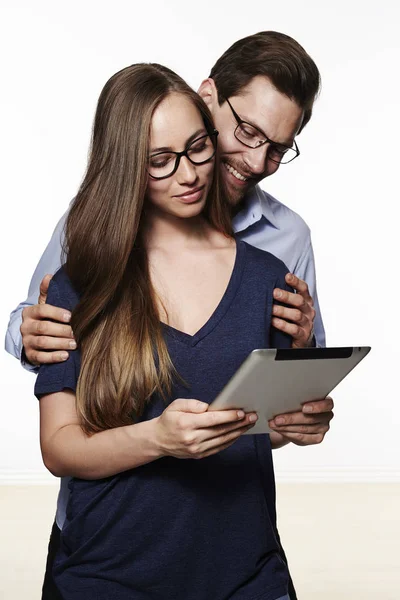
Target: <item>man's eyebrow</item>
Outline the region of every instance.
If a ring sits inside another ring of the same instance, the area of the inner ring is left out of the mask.
[[[282,146],[291,148],[293,146],[294,140],[279,142],[275,140],[273,140],[268,136],[267,136],[262,128],[254,123],[253,121],[244,119],[243,117],[243,121],[248,123],[260,132],[273,143],[277,146]]]
[[[186,140],[185,145],[185,149],[199,136],[202,134],[206,135],[207,133],[205,127],[203,127],[195,132]],[[151,154],[163,152],[174,152],[171,147],[159,147],[157,148],[152,148],[150,151]]]
[[[242,115],[241,115],[236,111],[238,115],[243,122],[247,123],[259,131],[267,138],[271,140],[271,142],[272,142],[278,146],[282,146],[290,148],[292,147],[294,143],[294,139],[288,141],[282,142],[278,142],[274,140],[273,140],[267,136],[262,128],[254,123],[253,121]]]

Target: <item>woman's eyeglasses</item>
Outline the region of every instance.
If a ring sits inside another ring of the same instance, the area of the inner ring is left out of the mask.
[[[158,180],[167,178],[171,176],[177,171],[182,157],[186,157],[193,165],[201,165],[210,161],[214,156],[216,152],[218,131],[214,130],[212,133],[200,136],[191,142],[183,152],[166,151],[158,152],[149,156],[147,171],[152,178]]]

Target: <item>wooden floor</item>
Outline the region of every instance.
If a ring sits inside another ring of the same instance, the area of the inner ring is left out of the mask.
[[[288,558],[299,600],[400,600],[400,484],[279,484],[278,489],[278,509],[280,533]],[[54,486],[0,486],[0,563],[1,567],[0,600],[39,600],[46,555],[48,537],[53,519],[57,490]]]

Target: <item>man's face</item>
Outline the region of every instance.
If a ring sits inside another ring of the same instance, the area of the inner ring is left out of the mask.
[[[203,82],[199,92],[211,110],[219,136],[218,141],[221,159],[221,170],[231,204],[235,206],[239,204],[245,194],[256,184],[264,178],[271,175],[277,171],[279,165],[271,159],[271,146],[268,142],[257,148],[248,148],[233,135],[238,124],[228,103],[224,102],[219,107],[215,85],[211,78]],[[275,89],[269,80],[262,76],[257,76],[246,86],[240,90],[240,95],[230,97],[229,100],[234,110],[241,119],[253,125],[263,132],[271,141],[287,146],[292,146],[295,137],[301,125],[303,117],[303,110],[293,101]]]

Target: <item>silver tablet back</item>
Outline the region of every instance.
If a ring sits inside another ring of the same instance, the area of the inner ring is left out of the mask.
[[[270,432],[268,420],[279,414],[301,410],[301,405],[308,401],[325,398],[370,351],[370,347],[348,347],[344,348],[276,349],[257,349],[251,353],[215,400],[210,406],[210,410],[216,409],[241,408],[247,412],[256,411],[259,418],[255,426],[250,430],[249,434]]]

